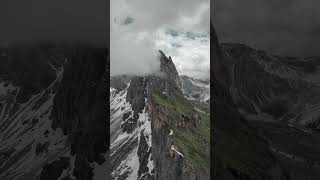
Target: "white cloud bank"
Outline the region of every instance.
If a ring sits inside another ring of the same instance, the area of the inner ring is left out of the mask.
[[[179,74],[187,75],[198,78],[209,78],[210,53],[209,30],[210,9],[209,0],[111,0],[111,67],[111,75],[127,74],[144,75],[154,73],[159,70],[159,64],[157,51],[161,49],[167,56],[171,56],[178,70]]]

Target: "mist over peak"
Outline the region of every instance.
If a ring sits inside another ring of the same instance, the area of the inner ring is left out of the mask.
[[[135,1],[113,0],[111,3],[111,29],[110,33],[111,37],[111,75],[129,74],[134,75],[142,75],[153,74],[159,72],[159,63],[156,50],[161,49],[166,55],[171,56],[179,74],[183,74],[196,77],[209,77],[209,71],[209,17],[210,1],[206,0],[194,1],[196,0],[169,0],[157,1],[139,0]]]

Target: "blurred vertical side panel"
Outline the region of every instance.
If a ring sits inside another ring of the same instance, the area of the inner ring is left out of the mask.
[[[283,1],[276,3],[261,0],[256,1],[246,0],[240,2],[224,0],[214,0],[211,5],[211,35],[210,39],[211,63],[211,96],[212,100],[211,113],[211,179],[218,180],[264,179],[275,180],[282,180],[319,179],[320,175],[319,156],[320,147],[316,144],[319,140],[319,104],[320,92],[318,75],[319,69],[319,57],[316,33],[301,33],[297,29],[304,27],[306,22],[310,27],[315,25],[310,19],[318,19],[320,14],[312,13],[314,3],[306,1],[302,3]],[[295,13],[296,9],[300,12],[310,13],[307,17],[296,18]],[[294,26],[287,22],[296,22]],[[284,16],[278,14],[273,12],[281,12]],[[309,41],[307,46],[302,42]],[[263,28],[260,27],[263,21]]]
[[[53,0],[43,1],[39,0],[11,1],[4,0],[0,2],[0,19],[1,23],[0,36],[0,179],[6,180],[13,179],[38,179],[42,180],[71,179],[110,179],[109,150],[109,71],[109,1],[105,0],[88,1],[84,0]]]

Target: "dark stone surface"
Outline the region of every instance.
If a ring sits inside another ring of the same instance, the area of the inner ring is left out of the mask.
[[[212,61],[211,66],[212,97],[220,99],[229,104],[233,104],[243,112],[254,116],[258,116],[263,113],[272,116],[272,120],[283,121],[288,121],[292,118],[308,110],[308,105],[316,105],[320,99],[319,90],[320,90],[318,77],[315,72],[320,65],[316,58],[305,58],[277,56],[260,50],[255,49],[243,44],[227,43],[220,45],[213,27],[211,27],[211,47],[210,51]],[[312,119],[299,119],[294,121],[299,123],[305,121],[305,122],[312,121]],[[318,112],[316,116],[320,116]]]
[[[44,142],[46,143],[37,143],[35,151],[36,155],[38,155],[44,152],[45,151],[47,151],[47,149],[50,144],[49,142]]]
[[[0,179],[6,179],[6,176],[2,174],[1,173],[4,172],[10,168],[11,168],[12,165],[16,163],[16,161],[17,161],[32,149],[32,146],[33,142],[30,142],[28,145],[23,148],[19,150],[14,152],[8,151],[4,154],[4,161],[2,162],[2,166],[0,167]],[[13,150],[12,148],[11,150]],[[12,153],[14,154],[11,154]]]
[[[92,180],[93,176],[93,172],[92,171],[93,169],[88,162],[85,157],[81,156],[77,156],[75,162],[75,168],[73,174],[76,178],[78,180]]]
[[[91,179],[93,175],[90,163],[94,161],[101,163],[105,161],[100,154],[107,152],[109,145],[109,120],[107,116],[108,105],[107,104],[107,100],[109,96],[107,92],[109,92],[107,84],[109,80],[107,71],[108,67],[107,61],[108,55],[107,50],[103,48],[92,48],[82,47],[74,49],[65,67],[63,78],[61,83],[58,88],[58,92],[55,97],[51,116],[53,120],[52,127],[54,129],[60,127],[69,137],[71,145],[71,153],[76,155],[76,159],[74,175],[79,179],[84,180]]]
[[[61,175],[63,171],[64,170],[68,168],[70,160],[68,157],[61,157],[60,159],[48,164],[44,166],[41,172],[40,179],[41,180],[54,180],[58,179]]]
[[[65,67],[65,72],[58,92],[55,98],[51,116],[53,120],[52,128],[61,127],[64,133],[69,135],[71,140],[72,152],[87,157],[89,161],[97,160],[99,153],[104,153],[107,149],[109,144],[109,140],[108,136],[109,132],[108,125],[109,120],[106,116],[106,112],[108,107],[106,101],[108,97],[107,92],[108,92],[106,82],[107,54],[106,49],[101,48],[78,48],[80,49],[75,49],[71,58]]]
[[[238,94],[244,93],[250,97],[254,98],[259,97],[259,93],[267,94],[270,90],[269,86],[272,80],[267,75],[267,81],[259,80],[260,76],[255,76],[259,74],[264,77],[266,76],[255,62],[249,62],[248,57],[244,54],[253,50],[244,46],[238,46],[233,53],[235,57],[242,58],[235,68],[235,75],[230,76],[232,73],[230,63],[223,54],[213,26],[211,23],[211,57],[214,63],[211,64],[211,89],[212,97],[215,99],[210,107],[211,111],[211,157],[211,179],[228,179],[232,180],[247,179],[283,179],[285,180],[289,178],[279,162],[269,149],[269,145],[267,141],[261,137],[255,129],[249,125],[245,117],[240,114],[232,98],[233,89],[231,90],[233,80],[235,82],[237,89],[242,91]],[[244,164],[248,164],[245,169],[241,168]],[[239,103],[248,101],[241,99]],[[249,111],[252,107],[244,107]],[[248,82],[245,81],[248,77]]]
[[[172,57],[166,57],[164,53],[161,50],[160,52],[160,70],[163,74],[162,75],[169,81],[173,81],[180,90],[181,88],[181,84],[179,76],[175,66],[171,58]]]
[[[129,83],[132,77],[124,75],[120,76],[115,76],[110,78],[110,87],[114,88],[116,89],[116,93],[118,93],[123,90],[127,87],[127,83]]]
[[[131,104],[133,111],[140,114],[145,106],[145,98],[147,97],[146,86],[146,82],[144,77],[134,77],[131,79],[131,83],[127,93],[127,98],[126,96],[127,101]]]
[[[56,76],[54,69],[48,64],[53,64],[57,67],[63,65],[63,59],[55,56],[57,52],[53,47],[53,49],[35,45],[33,46],[15,47],[3,49],[1,50],[5,52],[6,56],[0,56],[0,75],[1,79],[11,81],[14,85],[22,87],[19,93],[17,98],[17,102],[22,103],[28,100],[32,94],[36,94],[45,88],[55,80]]]
[[[107,151],[109,144],[109,117],[107,117],[109,92],[108,53],[106,48],[92,47],[88,47],[84,45],[61,45],[45,44],[41,45],[24,45],[2,49],[0,49],[0,81],[7,85],[11,83],[19,88],[20,91],[15,90],[6,97],[3,102],[7,104],[5,111],[9,118],[0,121],[2,130],[8,128],[12,120],[18,118],[21,114],[17,110],[21,108],[20,104],[29,101],[30,97],[48,88],[40,98],[28,105],[32,106],[29,114],[24,111],[21,120],[24,129],[17,137],[20,139],[14,139],[12,146],[17,145],[16,143],[23,143],[19,136],[33,132],[38,128],[51,123],[45,121],[52,121],[53,130],[49,128],[43,132],[39,132],[39,137],[32,136],[32,142],[13,154],[0,154],[0,178],[13,177],[29,179],[35,176],[42,167],[41,179],[57,179],[69,163],[63,158],[59,159],[60,154],[54,148],[52,153],[48,148],[50,142],[39,143],[39,138],[48,137],[55,134],[57,128],[61,128],[68,137],[65,147],[61,147],[59,151],[71,147],[71,152],[77,156],[76,163],[77,173],[78,179],[92,179],[92,169],[89,165],[94,161],[100,164],[106,161],[103,155]],[[30,169],[16,169],[11,172],[9,168],[12,168],[20,159],[25,159],[29,152],[41,156],[34,158],[30,164]],[[49,87],[56,78],[56,69],[64,66],[62,80],[58,79],[56,83]],[[12,136],[19,131],[20,121],[13,126],[17,129],[4,134],[4,138]],[[39,162],[37,158],[43,158],[43,163],[58,159],[41,167],[35,161]],[[47,109],[37,115],[43,103],[49,101]],[[52,110],[49,99],[51,95],[55,95]],[[49,119],[45,116],[51,110],[51,115]],[[65,140],[54,142],[55,146]],[[1,100],[1,110],[4,107]],[[69,175],[64,179],[70,179]],[[17,94],[17,101],[14,100]]]
[[[151,151],[151,147],[149,150],[149,147],[147,143],[147,138],[144,134],[144,132],[140,132],[140,140],[138,148],[139,163],[140,167],[139,165],[138,177],[141,177],[141,179],[150,179],[151,177],[149,173],[148,175],[149,169],[147,165],[148,165],[149,158]],[[146,174],[144,177],[143,174]]]
[[[134,112],[133,117],[131,117],[127,119],[123,119],[125,118],[122,119],[127,121],[123,121],[123,124],[121,126],[122,131],[125,132],[129,133],[129,134],[133,132],[137,126],[138,124],[138,120],[139,116],[138,113]]]

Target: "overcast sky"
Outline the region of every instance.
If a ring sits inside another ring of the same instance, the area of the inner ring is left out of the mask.
[[[209,46],[209,29],[210,7],[209,0],[111,0],[111,26],[110,33],[111,43],[111,75],[126,74],[144,75],[159,71],[158,49],[162,50],[167,56],[171,56],[178,70],[179,74],[187,75],[198,78],[209,78],[209,72],[210,57]]]
[[[214,16],[214,24],[219,37],[222,42],[233,42],[244,43],[257,48],[266,50],[273,53],[291,56],[320,56],[320,0],[232,0],[214,0],[212,3],[212,16]]]
[[[0,44],[4,44],[14,42],[24,42],[45,41],[49,40],[56,41],[63,41],[72,42],[108,44],[109,32],[109,3],[105,0],[96,0],[92,1],[84,0],[0,0]]]

